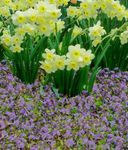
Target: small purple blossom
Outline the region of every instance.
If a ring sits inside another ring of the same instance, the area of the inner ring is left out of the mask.
[[[0,120],[0,130],[3,130],[6,126],[4,121],[2,120]]]
[[[72,140],[74,139],[69,139],[66,141],[66,145],[69,147],[71,147],[76,143]]]

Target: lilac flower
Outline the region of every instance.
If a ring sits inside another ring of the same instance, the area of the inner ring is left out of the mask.
[[[72,135],[71,131],[69,130],[67,130],[65,134],[62,136],[65,138],[71,137]]]
[[[12,74],[8,74],[7,77],[8,80],[10,81],[14,81],[14,78]]]
[[[4,121],[2,120],[0,120],[0,130],[3,130],[6,126]]]
[[[8,114],[9,120],[15,120],[16,119],[16,115],[15,112],[11,112],[7,111],[6,114],[7,116]]]
[[[10,92],[14,92],[14,90],[13,85],[9,84],[7,86],[7,90]]]
[[[94,135],[95,139],[98,140],[102,139],[103,137],[103,135],[99,134]]]
[[[18,119],[14,121],[13,125],[17,127],[18,127],[20,123]]]
[[[16,140],[17,147],[21,149],[23,149],[25,146],[24,142],[22,142],[22,141],[18,139],[19,140]]]
[[[66,141],[66,145],[69,147],[71,147],[76,144],[75,143],[73,140],[74,139],[69,139]]]
[[[24,105],[25,107],[25,102],[23,97],[20,97],[19,101],[20,100],[19,106],[23,107]]]
[[[15,140],[15,136],[14,135],[10,135],[12,136],[8,136],[10,137],[8,138],[10,141],[14,141]]]
[[[83,129],[77,132],[79,133],[76,135],[80,136],[84,135],[85,131]]]
[[[88,145],[88,140],[89,142],[88,138],[83,138],[83,142],[82,143],[86,145],[87,143]]]
[[[27,116],[27,113],[25,109],[23,109],[25,108],[21,109],[20,113],[25,116]]]
[[[53,136],[59,136],[60,134],[61,133],[57,130],[54,130],[52,133]]]
[[[96,149],[96,145],[94,141],[88,141],[89,149],[94,150]]]
[[[114,135],[113,134],[109,134],[108,137],[107,141],[109,144],[113,142],[114,140]]]
[[[37,138],[37,137],[31,134],[30,136],[29,134],[29,139],[32,140],[36,140]]]
[[[38,147],[39,146],[35,145],[31,147],[30,150],[38,150]]]
[[[4,136],[1,130],[0,132],[0,142],[4,137]]]

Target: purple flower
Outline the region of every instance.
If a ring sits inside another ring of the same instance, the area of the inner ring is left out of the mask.
[[[13,85],[9,84],[7,86],[7,90],[10,92],[14,92],[14,88]]]
[[[16,115],[15,112],[11,112],[7,111],[6,114],[6,116],[7,114],[10,120],[15,120],[16,119]]]
[[[32,140],[36,140],[37,138],[37,137],[31,134],[30,136],[29,134],[29,139]]]
[[[8,74],[7,77],[8,80],[10,81],[14,81],[14,78],[12,74]]]
[[[103,137],[103,135],[99,134],[97,134],[94,136],[96,140],[102,139]]]
[[[67,130],[65,134],[64,133],[63,137],[67,138],[72,136],[72,134],[70,130]]]
[[[22,107],[25,105],[25,102],[23,97],[20,97],[19,101],[20,100],[19,106]]]
[[[86,145],[88,142],[89,141],[88,138],[83,138],[82,143]]]
[[[54,130],[52,133],[53,136],[59,136],[60,134],[61,133],[57,130]]]
[[[4,135],[2,131],[0,131],[0,142],[4,137]]]
[[[18,119],[14,121],[13,125],[14,125],[18,127],[20,123]]]
[[[48,132],[48,126],[46,124],[45,126],[41,128],[41,132]]]
[[[108,143],[112,143],[114,140],[114,135],[113,134],[109,134],[108,137],[107,141]]]
[[[0,130],[3,130],[6,126],[4,121],[2,120],[0,120]]]
[[[9,140],[12,141],[16,140],[15,139],[15,137],[16,136],[13,135],[9,136]]]
[[[89,149],[94,150],[96,149],[96,145],[94,141],[88,141]]]
[[[39,146],[35,145],[31,147],[30,150],[38,150],[38,147]]]
[[[69,147],[71,147],[76,144],[75,143],[73,140],[74,139],[69,139],[66,141],[66,145]]]
[[[27,116],[27,113],[25,109],[23,109],[25,108],[21,109],[20,113],[25,116]]]

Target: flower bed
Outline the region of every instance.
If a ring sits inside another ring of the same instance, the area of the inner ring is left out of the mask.
[[[0,96],[0,150],[124,150],[128,149],[128,58],[128,5],[127,0],[61,0],[1,0],[0,5]]]
[[[128,72],[121,72],[117,69],[111,71],[108,69],[104,69],[100,72],[98,76],[91,95],[90,95],[85,91],[80,95],[70,98],[63,96],[55,94],[50,86],[43,87],[38,79],[34,84],[30,85],[25,85],[21,82],[15,77],[14,78],[5,64],[0,64],[0,148],[5,150],[9,149],[34,150],[57,150],[79,149],[82,150],[106,150],[111,149],[120,150],[127,149],[128,135],[127,131],[128,127],[128,111]]]

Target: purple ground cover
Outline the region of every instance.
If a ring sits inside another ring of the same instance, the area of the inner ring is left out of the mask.
[[[13,77],[6,65],[0,64],[0,150],[19,150],[17,149],[25,150],[69,150],[67,149],[74,150],[120,150],[127,149],[128,137],[128,72],[121,72],[116,69],[114,71],[110,71],[107,69],[102,70],[97,77],[97,81],[94,87],[92,94],[87,96],[87,94],[84,90],[81,95],[71,98],[63,97],[59,97],[55,95],[49,86],[42,87],[39,81],[37,81],[32,85],[25,85],[18,80],[17,78]]]

